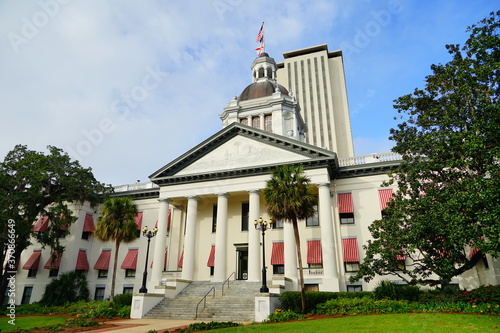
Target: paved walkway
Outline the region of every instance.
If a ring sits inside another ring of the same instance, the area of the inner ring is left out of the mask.
[[[186,326],[199,321],[193,320],[174,320],[152,319],[125,319],[123,320],[113,321],[112,323],[117,326],[110,328],[103,328],[85,332],[86,333],[101,333],[106,332],[129,333],[146,333],[150,330],[155,330],[159,333],[163,333],[165,330],[180,327]]]

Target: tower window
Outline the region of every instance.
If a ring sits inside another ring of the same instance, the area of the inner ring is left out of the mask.
[[[260,128],[260,116],[256,116],[252,117],[252,127],[256,128]]]
[[[272,132],[272,116],[270,113],[269,115],[265,115],[264,120],[264,130],[268,132]]]

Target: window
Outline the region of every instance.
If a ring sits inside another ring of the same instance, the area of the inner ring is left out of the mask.
[[[126,269],[125,276],[126,277],[135,277],[136,271],[135,269]]]
[[[245,203],[242,203],[241,223],[241,230],[244,231],[248,231],[249,225],[248,227],[249,217],[249,203],[247,202],[243,202]]]
[[[282,264],[275,264],[277,265],[273,265],[273,274],[284,274],[284,265]]]
[[[385,190],[380,190],[378,191],[379,193],[380,207],[382,218],[387,218],[388,216],[386,212],[387,204],[393,198],[393,194],[392,189],[383,189]]]
[[[94,300],[98,301],[102,301],[104,300],[105,288],[106,287],[96,287],[95,292]]]
[[[58,276],[59,268],[53,268],[51,269],[50,269],[49,273],[49,277],[56,277]]]
[[[319,291],[319,284],[305,284],[304,287],[305,291]]]
[[[341,224],[354,224],[354,213],[339,213],[340,221]]]
[[[29,304],[30,302],[31,297],[33,288],[32,286],[25,286],[22,297],[21,304]]]
[[[362,285],[347,285],[347,291],[349,292],[353,292],[362,291],[363,289],[362,290]]]
[[[212,222],[212,232],[216,232],[217,220],[217,205],[213,205]]]
[[[108,270],[98,270],[98,278],[107,278],[108,276]]]
[[[214,266],[209,267],[210,269],[210,276],[213,276],[214,274]]]
[[[278,221],[274,221],[273,224],[273,229],[283,229],[283,220],[276,220]]]
[[[82,234],[81,239],[86,240],[88,240],[90,235],[91,235],[91,232],[83,231]]]
[[[133,287],[123,287],[123,292],[121,293],[126,294],[132,294],[133,292]]]
[[[313,217],[306,219],[306,226],[319,226],[318,209],[316,208],[318,208],[315,204],[314,208],[315,212]]]
[[[348,238],[346,239],[342,239],[343,254],[344,260],[344,264],[345,272],[355,272],[359,270],[359,256],[357,242],[357,238]]]
[[[357,272],[359,269],[359,262],[345,262],[344,264],[345,272]]]
[[[36,278],[37,272],[37,270],[35,269],[30,269],[29,271],[28,269],[28,273],[27,277],[30,278]]]
[[[253,116],[252,119],[252,127],[256,128],[260,128],[260,116]]]
[[[485,269],[489,269],[489,266],[488,261],[486,257],[487,256],[483,256],[482,258],[482,262]]]
[[[241,118],[240,121],[241,124],[248,125],[248,119],[246,118]]]
[[[264,120],[264,130],[268,132],[272,132],[272,116],[270,113],[269,115],[265,115]]]

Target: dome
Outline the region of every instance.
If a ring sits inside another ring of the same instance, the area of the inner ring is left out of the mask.
[[[255,82],[246,87],[239,96],[238,101],[243,101],[255,99],[270,96],[276,91],[277,87],[281,93],[285,95],[289,95],[289,94],[285,87],[269,80],[264,80],[266,81]]]

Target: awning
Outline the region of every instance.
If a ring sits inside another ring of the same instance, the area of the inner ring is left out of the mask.
[[[313,240],[307,242],[308,246],[307,263],[310,264],[322,264],[322,256],[321,241],[319,240]]]
[[[84,232],[93,232],[95,229],[93,218],[91,214],[86,214],[84,222],[83,231]]]
[[[143,212],[139,212],[135,215],[134,219],[137,226],[138,230],[141,230],[142,228],[142,224]]]
[[[27,262],[23,265],[22,269],[27,270],[38,270],[38,268],[40,260],[41,255],[41,251],[34,251],[31,255]]]
[[[75,270],[79,270],[88,271],[89,269],[89,265],[87,257],[87,254],[85,250],[79,250]]]
[[[61,254],[56,253],[56,258],[52,263],[52,254],[47,261],[44,266],[44,269],[59,269],[62,256]]]
[[[178,264],[178,268],[182,268],[183,266],[183,262],[184,250],[183,250],[179,259]]]
[[[42,216],[37,222],[33,228],[33,231],[38,232],[43,232],[47,231],[49,219],[48,216]]]
[[[387,204],[393,197],[393,193],[392,189],[385,189],[383,190],[379,190],[380,208],[380,210],[385,210],[383,209],[387,208]]]
[[[168,210],[167,225],[167,230],[170,230],[171,218],[171,216],[172,210]],[[158,228],[158,219],[155,224],[155,227]]]
[[[341,193],[339,194],[338,195],[338,205],[339,213],[353,213],[354,209],[353,211],[352,194],[350,193]]]
[[[109,270],[110,259],[111,255],[111,250],[103,250],[100,255],[94,266],[94,269],[97,270]]]
[[[349,238],[347,239],[342,239],[343,251],[344,262],[359,262],[359,256],[357,243],[357,239],[355,238]]]
[[[213,245],[212,244],[210,254],[207,262],[207,266],[210,267],[214,267],[215,255],[215,246]]]
[[[271,258],[271,265],[284,265],[284,243],[282,242],[275,242],[277,243],[273,243]]]
[[[479,249],[477,248],[471,248],[470,251],[469,255],[469,259],[473,257],[473,256],[479,252]]]
[[[399,254],[397,255],[396,256],[396,260],[401,261],[405,261],[405,256],[403,254]]]
[[[138,249],[129,249],[129,250],[121,266],[122,269],[136,269],[138,253]]]
[[[167,256],[168,252],[168,248],[165,248],[164,255],[164,263],[163,270],[166,270]],[[154,261],[152,261],[150,265],[150,268],[153,268]]]

